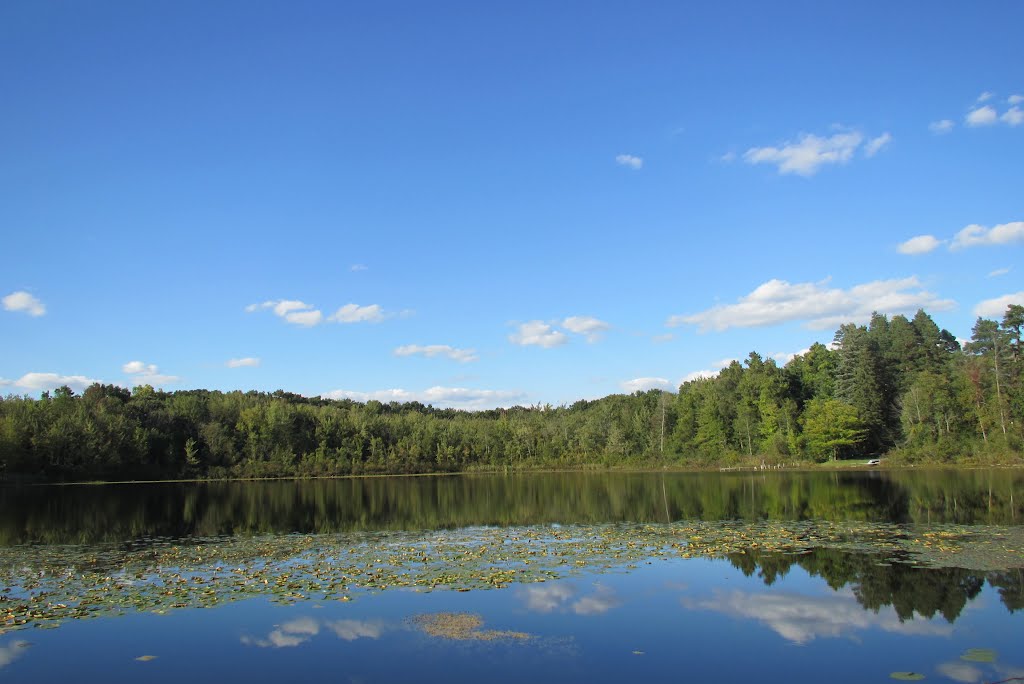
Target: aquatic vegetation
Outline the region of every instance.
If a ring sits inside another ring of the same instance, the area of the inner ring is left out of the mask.
[[[479,615],[464,613],[451,613],[444,612],[414,616],[410,619],[410,623],[429,636],[446,639],[457,640],[470,640],[489,641],[507,639],[527,640],[533,637],[528,633],[510,631],[482,630],[483,620]]]
[[[140,611],[160,613],[183,608],[209,608],[226,601],[261,595],[284,605],[306,600],[349,601],[361,592],[395,589],[468,591],[547,581],[580,572],[627,571],[643,563],[691,558],[734,558],[737,554],[802,555],[822,548],[877,556],[880,563],[995,571],[1024,566],[1024,529],[1016,527],[938,525],[930,527],[875,523],[697,521],[667,524],[629,524],[472,528],[450,531],[285,535],[192,539],[188,546],[165,538],[127,544],[0,547],[0,633],[26,627],[45,628],[59,626],[61,621]]]

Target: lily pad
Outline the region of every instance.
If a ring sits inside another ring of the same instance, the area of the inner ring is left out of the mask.
[[[991,663],[995,662],[997,655],[995,650],[983,648],[971,648],[964,652],[960,657],[961,660],[972,662],[987,663]]]
[[[920,673],[909,671],[899,671],[890,673],[889,678],[901,681],[919,681],[925,679],[924,675]]]

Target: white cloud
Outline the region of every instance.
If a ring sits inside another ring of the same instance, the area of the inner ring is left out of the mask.
[[[564,333],[555,329],[550,325],[539,320],[533,320],[519,325],[516,331],[507,338],[514,344],[525,346],[540,346],[544,348],[552,348],[568,342],[568,336]]]
[[[795,352],[778,352],[771,355],[771,357],[780,365],[784,366],[798,356],[802,356],[810,351],[808,347]]]
[[[660,344],[665,343],[671,341],[675,338],[675,335],[671,333],[664,333],[666,334],[653,335],[651,339],[653,343]]]
[[[324,399],[349,399],[360,402],[375,400],[385,403],[393,401],[404,403],[414,401],[439,407],[472,410],[506,407],[523,402],[526,397],[520,391],[486,390],[436,386],[422,391],[412,391],[398,388],[364,392],[340,389],[321,394]]]
[[[601,333],[611,328],[610,324],[595,318],[586,316],[572,316],[563,320],[561,325],[571,332],[578,334],[585,335],[588,341],[592,343],[600,339]]]
[[[852,595],[811,596],[789,593],[752,593],[735,590],[730,592],[715,592],[711,598],[699,600],[682,599],[684,608],[712,611],[743,619],[752,619],[765,625],[787,640],[797,644],[805,644],[817,638],[834,638],[852,635],[856,632],[877,629],[888,632],[909,635],[947,636],[953,633],[952,625],[915,616],[913,620],[902,621],[892,607],[886,607],[876,611],[865,611]]]
[[[176,376],[163,374],[159,373],[158,365],[152,364],[147,364],[141,361],[131,361],[126,363],[122,367],[122,371],[130,376],[130,382],[137,386],[146,384],[156,386],[166,384],[171,384],[179,382],[180,378]]]
[[[703,369],[701,370],[694,371],[681,378],[679,383],[680,385],[688,382],[692,382],[698,380],[714,378],[719,374],[720,370]]]
[[[1012,95],[1007,98],[1007,102],[1011,105],[1016,105],[1024,103],[1024,96],[1020,95]]]
[[[6,381],[6,384],[34,391],[44,391],[52,390],[65,385],[75,390],[80,391],[99,381],[82,375],[61,375],[56,373],[36,372],[31,372],[14,381]]]
[[[620,385],[622,389],[628,393],[633,393],[639,391],[646,391],[652,389],[656,389],[669,390],[674,389],[668,379],[657,377],[640,377],[631,380],[623,381]]]
[[[1009,109],[1001,115],[1000,119],[1005,123],[1011,126],[1017,126],[1024,123],[1024,110],[1021,110],[1019,107],[1015,106]]]
[[[29,293],[24,291],[16,291],[2,298],[3,306],[5,310],[17,312],[23,312],[33,317],[43,316],[46,312],[46,307],[41,301]]]
[[[257,367],[261,365],[261,359],[254,357],[246,357],[244,358],[237,358],[228,360],[225,364],[228,368]]]
[[[933,122],[929,124],[929,130],[933,133],[939,135],[946,134],[952,131],[955,126],[955,122],[949,119],[944,119],[942,120]]]
[[[995,298],[981,301],[974,307],[974,315],[991,319],[1001,320],[1006,311],[1007,307],[1012,304],[1024,306],[1024,291],[1007,294]]]
[[[478,357],[473,349],[460,349],[452,347],[448,345],[404,345],[395,349],[393,353],[397,356],[406,356],[421,355],[430,358],[441,356],[460,362],[470,362],[478,360]]]
[[[1024,242],[1024,220],[997,225],[989,229],[983,226],[976,224],[969,225],[955,235],[949,249],[954,250],[976,246],[986,246],[1006,244],[1017,242]]]
[[[993,277],[997,277],[1008,274],[1011,269],[1009,268],[1000,268],[989,272],[988,277],[992,278]]]
[[[987,101],[991,99],[995,94],[989,91],[985,91],[978,96],[976,103],[982,103]]]
[[[874,156],[892,141],[892,137],[890,133],[887,132],[867,142],[864,147],[864,155],[869,158]]]
[[[916,276],[902,279],[880,280],[857,285],[847,290],[826,287],[827,280],[817,283],[792,283],[777,279],[770,280],[757,287],[753,292],[740,298],[736,304],[716,306],[697,314],[671,316],[665,324],[671,327],[687,324],[697,325],[702,333],[711,330],[722,331],[732,328],[768,326],[793,321],[804,321],[807,328],[823,329],[849,322],[866,322],[874,311],[886,314],[911,313],[921,308],[933,311],[946,310],[954,306],[954,301],[937,298],[934,294],[922,289]]]
[[[965,120],[966,125],[970,127],[975,127],[991,125],[996,123],[998,118],[996,110],[992,106],[985,105],[972,110],[966,115]]]
[[[920,235],[909,239],[904,242],[899,244],[897,248],[900,253],[910,255],[924,254],[934,250],[944,242],[931,235]]]
[[[366,306],[361,306],[353,303],[349,303],[341,307],[333,314],[329,318],[330,321],[342,323],[377,322],[384,320],[385,316],[380,306],[375,304]]]
[[[359,272],[368,270],[368,266],[361,264],[354,264],[350,267],[350,271],[355,272]]]
[[[310,305],[298,300],[269,300],[259,304],[252,304],[246,307],[245,311],[249,313],[257,311],[271,309],[274,314],[290,323],[306,327],[311,327],[320,323],[323,319],[322,312]]]
[[[643,164],[643,159],[634,155],[626,154],[620,154],[615,157],[616,163],[620,165],[625,166],[634,170],[638,170],[642,168]]]
[[[754,147],[747,150],[742,157],[749,164],[767,163],[776,165],[781,174],[793,173],[804,176],[814,175],[822,165],[847,163],[864,141],[863,135],[857,131],[843,131],[826,138],[811,134],[801,134],[795,142],[789,141],[778,147]],[[864,148],[866,154],[870,156],[887,143],[891,136],[887,133],[873,140]]]

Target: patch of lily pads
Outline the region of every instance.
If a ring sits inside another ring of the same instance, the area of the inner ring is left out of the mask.
[[[726,521],[661,524],[629,524],[479,528],[442,531],[224,537],[186,540],[150,539],[128,544],[0,547],[0,633],[18,629],[58,627],[63,621],[137,612],[163,613],[180,608],[210,608],[227,601],[259,596],[287,604],[311,599],[349,601],[361,592],[400,589],[423,591],[442,589],[467,591],[546,581],[583,571],[629,570],[641,563],[684,558],[719,558],[746,551],[799,554],[820,548],[877,554],[888,562],[989,571],[1024,566],[1024,527],[932,526],[926,528],[877,523],[761,522]]]

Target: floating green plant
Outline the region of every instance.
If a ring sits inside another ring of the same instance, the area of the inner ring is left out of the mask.
[[[191,539],[188,544],[164,539],[129,545],[0,547],[0,633],[30,627],[55,627],[62,621],[136,612],[164,613],[180,608],[207,608],[238,599],[261,596],[286,605],[302,601],[348,601],[363,592],[402,589],[418,591],[495,589],[611,569],[628,571],[646,562],[692,558],[734,558],[738,554],[799,556],[820,549],[874,555],[879,563],[996,571],[1024,565],[1024,527],[950,526],[923,527],[873,523],[697,521],[667,524],[634,524],[476,528],[447,531],[356,533]]]
[[[984,648],[971,648],[964,652],[960,657],[961,660],[972,662],[985,663],[994,663],[998,655],[995,650]]]

